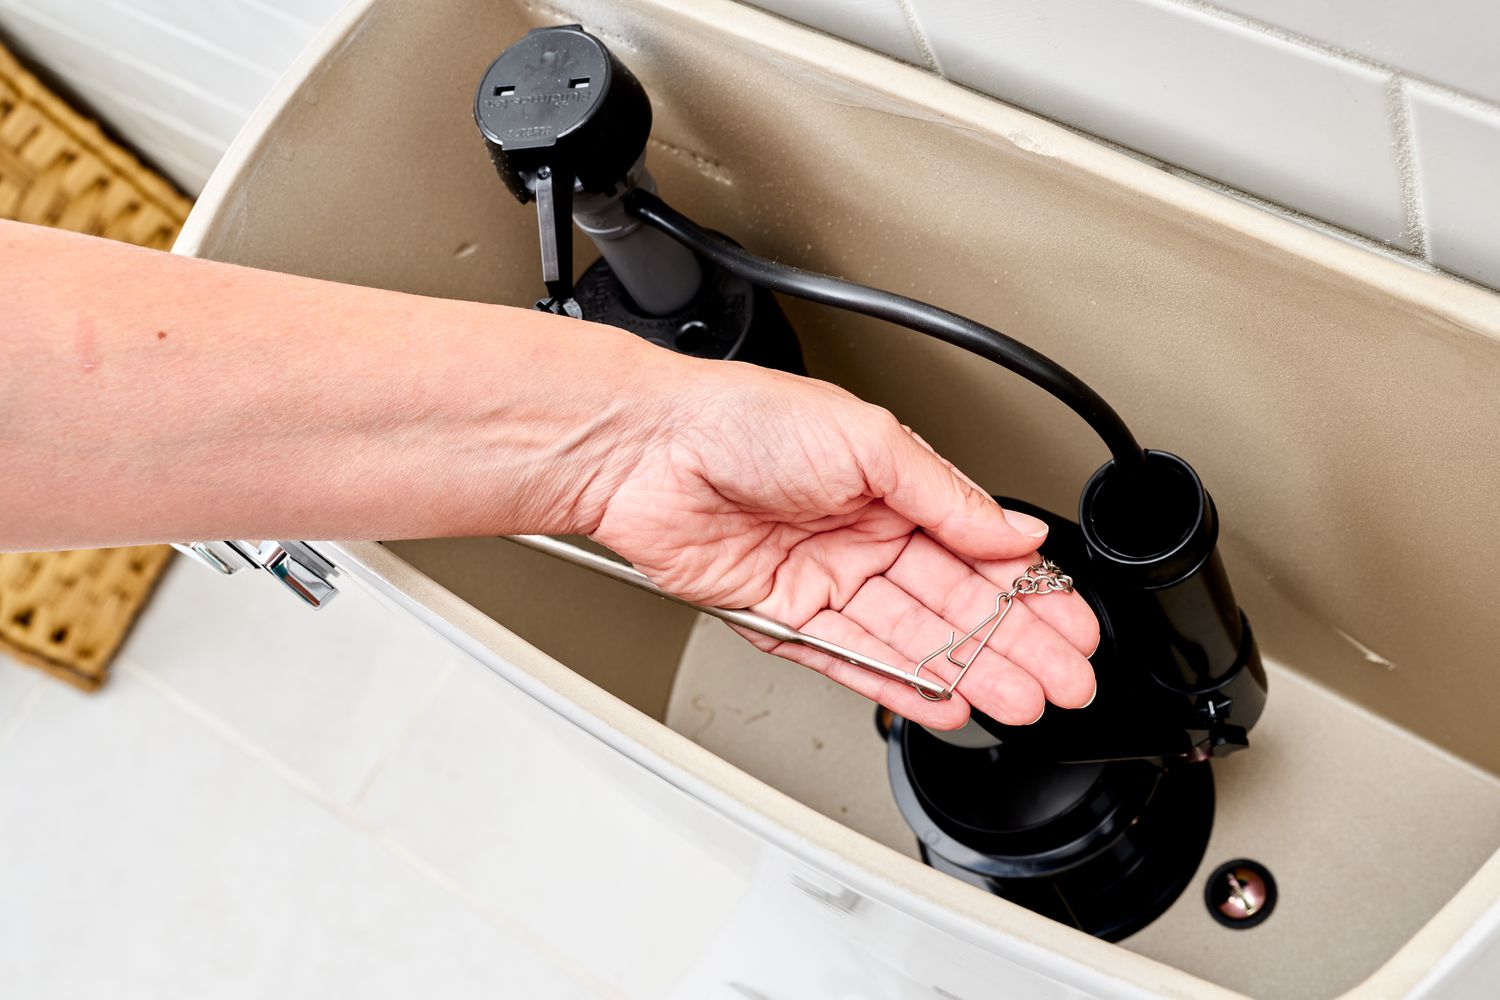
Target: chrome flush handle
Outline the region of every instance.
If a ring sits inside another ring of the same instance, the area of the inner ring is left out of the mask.
[[[222,574],[231,575],[245,569],[259,568],[268,572],[306,604],[319,610],[337,596],[338,591],[332,580],[337,574],[337,568],[306,542],[269,540],[225,540],[174,544],[174,548]]]

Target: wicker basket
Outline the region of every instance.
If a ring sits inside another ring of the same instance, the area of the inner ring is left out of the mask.
[[[25,71],[6,50],[0,47],[0,217],[106,237],[158,249],[169,249],[192,204],[173,187],[104,135],[98,126],[80,116]]]
[[[108,665],[173,552],[167,545],[142,547],[41,553],[13,553],[0,556],[0,646],[20,661],[38,667],[85,690],[95,690],[106,679]]]
[[[0,46],[0,217],[107,237],[157,249],[169,249],[192,203],[41,85]],[[0,649],[88,691],[104,682],[109,663],[170,557],[170,547],[157,547],[42,553],[0,553]]]

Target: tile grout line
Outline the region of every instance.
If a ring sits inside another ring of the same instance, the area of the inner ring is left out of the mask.
[[[210,148],[219,150],[219,156],[231,140],[214,135],[133,95],[118,93],[114,87],[85,72],[72,68],[70,64],[59,60],[58,65],[68,69],[70,83],[79,89],[88,88],[102,92],[128,110],[134,111],[188,139]]]
[[[963,83],[947,81],[986,98],[998,101],[1037,117],[1059,128],[1158,170],[1252,206],[1259,210],[1427,273],[1434,273],[1474,288],[1492,292],[1500,290],[1431,263],[1426,257],[1392,245],[1368,234],[1340,226],[1303,211],[1268,199],[1253,192],[1227,184],[1062,120],[1033,111],[1002,97]],[[1190,0],[1166,0],[1186,6],[1191,6]],[[1408,220],[1402,218],[1403,229]],[[1493,111],[1500,116],[1500,107]]]
[[[347,804],[350,810],[357,810],[380,777],[409,742],[418,725],[435,703],[461,664],[457,657],[449,657],[434,683],[417,699],[413,708],[390,743],[378,758]]]
[[[1403,69],[1215,6],[1205,0],[1156,0],[1163,5],[1193,11],[1209,19],[1233,25],[1292,46],[1387,75],[1387,116],[1395,134],[1396,164],[1401,191],[1403,233],[1411,244],[1411,250],[1393,246],[1371,235],[1325,221],[1316,216],[1216,180],[1049,116],[1038,115],[1049,122],[1156,168],[1305,227],[1429,273],[1438,274],[1468,286],[1492,292],[1499,289],[1438,266],[1430,260],[1429,234],[1418,184],[1408,93],[1410,83],[1428,88],[1472,110],[1500,118],[1500,106]],[[920,47],[927,43],[910,0],[896,0],[908,19]],[[1005,97],[967,86],[985,97],[1010,103]],[[1399,108],[1391,101],[1391,93],[1398,88],[1402,99]],[[933,72],[943,77],[941,69],[934,64]]]
[[[1355,63],[1365,68],[1392,74],[1401,72],[1398,68],[1363,55],[1314,38],[1296,33],[1273,23],[1255,19],[1215,5],[1205,0],[1159,0],[1164,4],[1194,11],[1214,20],[1226,23],[1304,49],[1309,49],[1341,61]]]
[[[149,28],[176,38],[196,47],[215,58],[237,65],[265,79],[268,86],[275,83],[280,74],[271,67],[263,65],[221,46],[214,42],[119,0],[112,0],[110,7],[125,16],[135,20]]]
[[[159,696],[229,743],[248,755],[310,798],[342,816],[345,811],[334,797],[310,779],[263,748],[230,724],[149,670],[132,660],[121,657],[117,665],[121,673],[143,683]]]
[[[1413,81],[1465,100],[1500,110],[1500,105],[1396,65],[1295,32],[1269,22],[1255,19],[1217,6],[1208,0],[1157,0],[1163,4],[1194,11],[1214,20],[1230,24],[1252,32],[1270,37],[1292,46],[1313,51],[1331,58]]]
[[[619,991],[573,962],[550,942],[503,912],[493,909],[463,888],[461,884],[364,819],[309,779],[254,742],[234,727],[134,661],[123,657],[118,662],[119,672],[143,683],[164,700],[251,758],[351,828],[369,838],[401,862],[476,911],[495,927],[527,944],[563,974],[602,995],[619,996]]]
[[[1184,169],[1168,165],[1162,169],[1169,173],[1254,207],[1271,215],[1291,221],[1311,230],[1345,242],[1423,273],[1432,274],[1465,286],[1493,294],[1500,290],[1459,273],[1445,269],[1414,253],[1380,241],[1368,235],[1345,229],[1317,218]]]
[[[321,31],[326,25],[318,23],[279,7],[267,4],[259,0],[234,0],[241,6],[304,28],[308,32],[309,37]]]
[[[919,53],[929,70],[941,78],[947,79],[944,71],[912,5],[912,0],[895,0],[908,26]]]
[[[1283,219],[1424,273],[1433,274],[1466,286],[1493,294],[1500,289],[1439,266],[1422,256],[1379,240],[1366,234],[1344,228],[1309,214],[1213,179],[1059,120],[1045,119],[1054,125],[1158,170],[1246,204],[1275,217]]]
[[[1268,214],[1294,222],[1304,227],[1342,241],[1424,272],[1440,274],[1464,284],[1490,291],[1495,290],[1461,275],[1441,269],[1424,258],[1365,234],[1339,226],[1317,217],[1209,177],[1061,121],[1046,119],[1057,126],[1153,168],[1254,207]]]
[[[18,17],[55,32],[94,55],[115,60],[125,66],[169,85],[214,107],[238,116],[242,120],[249,117],[251,109],[242,108],[187,79],[165,71],[122,50],[110,50],[101,46],[98,40],[89,37],[66,23],[12,0],[0,0],[0,9],[8,10]]]
[[[1306,228],[1357,246],[1365,250],[1428,273],[1441,273],[1461,281],[1469,280],[1457,275],[1449,275],[1432,265],[1422,256],[1354,230],[1347,229],[1312,215],[1278,203],[1177,166],[1169,164],[1162,168],[1165,172],[1254,207],[1268,214],[1294,222]]]
[[[1386,90],[1388,112],[1394,140],[1406,229],[1413,252],[1431,261],[1430,243],[1421,191],[1420,176],[1413,131],[1413,116],[1406,86],[1402,76],[1392,78]]]
[[[571,967],[571,963],[542,938],[499,911],[491,909],[485,901],[472,893],[456,880],[410,849],[382,831],[372,829],[367,833],[387,851],[441,888],[445,889],[475,910],[514,935],[539,943],[540,948],[551,956],[550,960],[570,977],[586,986],[600,996],[623,999],[625,995],[620,989],[596,977],[590,972],[585,975]]]

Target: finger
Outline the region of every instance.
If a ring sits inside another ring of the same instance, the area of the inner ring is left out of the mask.
[[[1017,557],[1035,550],[1048,533],[1044,522],[1023,513],[1003,510],[994,500],[955,471],[886,412],[881,410],[866,453],[860,456],[870,490],[900,514],[930,532],[950,548],[975,558],[998,559]]]
[[[919,445],[938,457],[946,468],[976,490],[988,494],[979,485],[979,484],[951,462],[942,456],[919,434],[908,425],[902,424],[903,428]]]
[[[1027,605],[1088,657],[1099,645],[1099,622],[1086,601],[1075,592],[1055,592],[1027,597]],[[979,570],[976,563],[985,563],[989,571],[980,573],[1003,590],[1034,561],[1028,553],[1020,559],[1001,560],[994,566],[995,560],[980,560],[960,552],[954,552],[958,558]],[[938,456],[944,465],[976,489],[980,489],[976,483],[950,462]],[[931,452],[936,453],[926,441],[909,428],[905,428],[918,443]],[[1020,514],[1008,510],[1007,517]]]
[[[941,645],[953,630],[953,626],[887,578],[879,576],[868,581],[843,610],[843,614],[886,643],[909,660],[916,662]],[[1039,720],[1047,703],[1041,685],[1032,675],[992,650],[984,649],[958,688],[969,704],[998,721],[1010,725],[1026,725]],[[940,654],[924,668],[950,683],[960,670]],[[972,643],[958,653],[962,656],[973,650]]]
[[[969,704],[957,694],[945,701],[932,701],[921,696],[918,691],[904,683],[806,646],[792,643],[778,643],[758,634],[730,626],[762,649],[812,669],[914,722],[936,729],[949,730],[960,728],[969,718]],[[914,664],[847,617],[831,610],[824,610],[807,623],[803,631],[909,671]]]
[[[1030,596],[1023,601],[1028,610],[1047,622],[1074,647],[1088,657],[1098,649],[1100,638],[1100,625],[1097,617],[1082,596],[1075,591],[1059,592]],[[1033,560],[980,560],[967,557],[960,553],[954,553],[955,557],[966,564],[997,588],[1008,590],[1016,578],[1024,572]]]
[[[1050,702],[1064,708],[1079,708],[1091,703],[1095,688],[1094,672],[1086,657],[1030,606],[1041,594],[1016,600],[1000,626],[991,637],[987,646],[1037,678]],[[917,534],[885,576],[965,634],[994,610],[997,592],[1008,592],[1010,585],[997,586],[930,538]],[[1024,572],[1026,567],[1023,560],[1014,575]]]

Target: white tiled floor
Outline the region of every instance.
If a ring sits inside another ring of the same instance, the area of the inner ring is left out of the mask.
[[[221,580],[183,559],[172,568],[100,694],[85,697],[27,668],[0,659],[0,996],[21,997],[587,997],[616,995],[593,971],[558,953],[493,901],[526,889],[488,878],[482,855],[500,846],[485,835],[505,819],[487,798],[516,750],[483,707],[502,681],[358,590],[348,590],[322,614],[301,609],[267,579]],[[455,860],[443,857],[443,832],[457,829],[468,850]]]
[[[660,805],[624,772],[636,766],[594,740],[560,747],[544,733],[541,705],[516,700],[480,669],[457,672],[428,712],[413,726],[407,743],[359,805],[360,814],[499,912],[534,929],[602,979],[634,997],[668,997],[687,957],[699,954],[717,937],[744,891],[744,878],[735,865],[718,864],[714,837],[671,836],[652,814]],[[454,733],[469,734],[463,755],[454,753]],[[644,922],[651,926],[649,947],[633,929]],[[528,749],[546,745],[550,760]]]
[[[319,613],[301,608],[268,579],[240,577],[230,582],[206,576],[199,566],[180,559],[163,582],[151,609],[138,623],[121,654],[122,661],[139,667],[309,780],[340,803],[349,803],[369,779],[381,756],[420,707],[428,704],[456,664],[449,645],[414,623],[397,620],[388,609],[362,592],[348,590]]]

